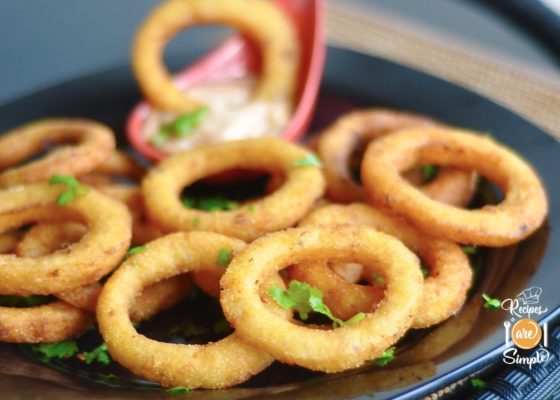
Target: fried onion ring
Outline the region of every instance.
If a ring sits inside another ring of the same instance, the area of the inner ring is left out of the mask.
[[[0,135],[0,187],[7,187],[19,184],[47,181],[52,175],[57,174],[76,176],[84,174],[93,170],[110,156],[115,147],[115,140],[111,129],[99,123],[84,119],[52,118],[27,124]],[[18,166],[17,165],[44,149],[50,144],[64,143],[69,141],[77,144],[57,148],[40,159]]]
[[[330,228],[337,228],[347,226],[362,226],[372,228],[397,238],[411,250],[419,254],[426,264],[430,275],[424,280],[424,286],[419,308],[421,311],[414,317],[413,328],[424,328],[438,323],[447,319],[456,313],[464,304],[472,279],[472,272],[468,259],[459,246],[453,242],[433,237],[417,230],[403,220],[362,204],[355,203],[350,205],[329,205],[310,214],[301,222],[299,226]],[[324,300],[334,314],[340,318],[347,319],[362,311],[372,311],[383,296],[384,285],[374,286],[366,286],[348,283],[322,262],[302,265],[294,265],[291,270],[291,278],[305,281],[328,294]]]
[[[242,241],[213,233],[205,232],[180,232],[163,237],[147,244],[147,250],[131,257],[118,269],[105,285],[100,297],[97,312],[100,331],[113,358],[136,374],[166,386],[186,386],[190,388],[219,388],[231,386],[244,381],[265,368],[275,360],[271,356],[246,343],[236,332],[217,342],[201,345],[187,345],[163,343],[148,338],[136,332],[129,318],[129,310],[137,293],[150,284],[190,271],[211,270],[218,274],[223,273],[224,267],[217,265],[218,255],[221,249],[226,248],[236,253],[246,245]],[[273,311],[266,308],[273,316],[277,312],[282,311],[282,315],[287,316],[278,306],[271,304]],[[273,284],[281,284],[281,279],[277,276]]]
[[[261,78],[255,93],[255,98],[265,100],[291,100],[294,94],[299,61],[299,43],[290,20],[271,2],[260,0],[171,0],[163,3],[154,10],[137,32],[132,53],[132,67],[142,91],[151,104],[159,109],[178,113],[195,110],[198,106],[196,101],[188,97],[175,86],[162,60],[164,48],[169,39],[185,28],[198,24],[223,24],[236,27],[256,41],[262,51],[262,67]]]
[[[142,190],[149,217],[168,231],[187,231],[194,230],[211,231],[250,241],[266,233],[293,226],[306,214],[321,197],[324,191],[325,183],[320,169],[314,166],[298,167],[297,163],[310,155],[307,151],[293,144],[273,138],[258,139],[224,143],[199,148],[172,156],[164,160],[149,172],[142,183]],[[180,202],[180,196],[183,189],[197,180],[235,168],[271,172],[282,170],[286,179],[284,184],[271,194],[246,206],[230,211],[208,212],[187,208]]]
[[[382,138],[370,144],[367,148],[362,166],[362,179],[371,201],[380,206],[388,208],[401,215],[426,232],[461,243],[495,247],[513,244],[526,238],[542,224],[547,214],[548,203],[545,191],[538,176],[531,166],[506,147],[485,136],[464,130],[436,128],[404,130]],[[434,201],[401,179],[400,173],[419,163],[456,166],[462,169],[476,171],[502,189],[506,195],[499,205],[488,205],[476,210],[461,209]]]
[[[52,294],[97,281],[112,270],[122,259],[130,245],[131,231],[131,220],[129,212],[123,204],[92,190],[84,196],[78,197],[63,207],[54,206],[55,202],[61,191],[59,185],[53,187],[46,184],[34,184],[14,187],[0,192],[0,233],[11,231],[31,222],[41,222],[55,219],[66,213],[74,213],[76,218],[81,218],[89,230],[83,239],[69,247],[66,251],[51,254],[36,258],[17,257],[16,255],[0,255],[0,293],[15,295],[42,294]]]
[[[412,323],[422,291],[422,278],[417,257],[396,239],[384,234],[366,228],[344,227],[336,230],[312,228],[296,228],[270,234],[256,240],[234,257],[221,280],[222,291],[220,298],[226,318],[243,337],[271,354],[280,361],[305,367],[317,371],[336,372],[360,366],[366,361],[378,357],[402,336]],[[271,313],[264,305],[259,290],[260,283],[269,275],[295,263],[302,263],[316,258],[326,261],[351,261],[361,263],[368,270],[386,276],[387,288],[385,299],[374,313],[368,313],[362,321],[333,330],[314,329],[294,324]]]
[[[19,343],[35,343],[56,342],[79,336],[90,326],[93,321],[93,314],[72,306],[62,301],[55,301],[44,305],[26,308],[0,307],[0,341],[4,342]]]
[[[324,164],[324,171],[327,182],[327,194],[333,199],[343,203],[362,201],[367,201],[367,195],[365,189],[354,180],[350,165],[354,150],[366,142],[370,142],[394,131],[408,128],[442,126],[435,121],[421,115],[384,109],[372,109],[355,111],[345,114],[319,136],[318,145],[318,153]],[[452,168],[445,168],[431,181],[421,186],[422,191],[434,200],[461,207],[466,206],[470,201],[476,189],[476,174]]]
[[[65,222],[63,223],[45,223],[36,225],[29,230],[18,244],[16,254],[21,257],[27,257],[34,258],[50,254],[63,249],[69,245],[79,241],[87,233],[87,229],[84,225],[73,222]],[[178,276],[157,283],[146,288],[138,297],[131,310],[131,321],[138,322],[147,319],[161,311],[178,303],[192,287],[188,276]],[[55,294],[56,297],[74,306],[86,311],[95,312],[98,298],[102,288],[98,282]]]
[[[125,179],[138,182],[146,174],[146,169],[142,166],[131,156],[121,151],[116,150],[103,162],[87,175],[80,176],[79,179],[82,183],[94,186],[98,185],[114,183],[120,179]]]

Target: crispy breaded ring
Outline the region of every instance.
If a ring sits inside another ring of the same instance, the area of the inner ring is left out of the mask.
[[[99,123],[84,119],[55,118],[41,120],[27,124],[0,135],[0,187],[7,187],[19,184],[47,181],[52,175],[57,174],[76,176],[84,174],[93,170],[110,156],[115,147],[115,140],[111,129]],[[47,145],[68,142],[77,143],[55,149],[45,156],[35,161],[16,167],[19,164],[47,147]]]
[[[246,245],[240,240],[209,232],[173,233],[147,244],[148,249],[129,258],[106,283],[99,299],[97,314],[100,331],[113,358],[136,374],[166,386],[186,386],[190,388],[219,388],[231,386],[244,381],[265,368],[274,361],[273,357],[247,343],[235,332],[222,340],[204,345],[187,345],[164,343],[150,339],[136,332],[129,318],[129,310],[136,295],[145,287],[158,281],[191,271],[211,270],[219,274],[224,272],[224,267],[217,265],[218,255],[221,249],[226,248],[236,253]],[[281,313],[286,319],[288,315],[275,304],[271,304],[272,314]],[[277,276],[272,284],[282,284],[281,278]]]
[[[23,343],[34,343],[57,342],[78,336],[82,333],[90,326],[93,321],[93,314],[72,306],[62,301],[56,301],[43,305],[34,307],[24,308],[0,307],[0,342]]]
[[[0,254],[9,254],[14,252],[21,238],[21,235],[15,232],[9,232],[0,234]]]
[[[420,312],[416,315],[412,324],[412,328],[424,328],[446,320],[457,312],[465,302],[467,293],[472,281],[472,272],[468,259],[459,246],[450,241],[433,237],[417,230],[399,218],[359,203],[348,205],[328,205],[308,215],[299,225],[306,227],[337,228],[347,226],[362,226],[372,228],[397,238],[411,250],[417,253],[424,261],[429,271],[429,275],[424,281],[424,286],[419,308]],[[302,280],[333,296],[333,300],[329,300],[327,295],[324,300],[334,314],[340,318],[347,319],[361,311],[370,311],[376,307],[382,295],[384,286],[365,286],[348,283],[338,276],[324,263],[313,263],[313,265],[294,265],[291,270],[292,278]]]
[[[265,100],[292,99],[296,85],[296,76],[299,64],[299,42],[291,22],[275,4],[261,0],[168,0],[155,8],[136,34],[132,55],[132,63],[133,71],[144,95],[156,108],[177,113],[194,110],[198,105],[196,101],[189,98],[175,86],[163,62],[162,57],[165,45],[176,34],[187,27],[199,24],[223,24],[235,27],[255,40],[262,50],[262,67],[261,78],[256,89],[255,98]]]
[[[367,201],[367,195],[365,189],[354,180],[350,165],[353,151],[363,143],[372,141],[396,130],[408,128],[441,126],[438,122],[418,114],[373,108],[346,113],[320,135],[318,142],[318,153],[324,164],[324,171],[327,182],[327,194],[333,199],[340,202],[348,202]],[[471,199],[476,187],[476,174],[452,168],[444,168],[434,180],[421,186],[422,191],[435,200],[462,207],[467,205]]]
[[[127,205],[132,217],[132,245],[141,245],[160,237],[163,236],[163,231],[158,227],[148,221],[146,215],[146,209],[141,191],[139,187],[135,185],[127,185],[115,183],[109,183],[105,184],[97,184],[93,186],[102,193],[107,195],[120,201]]]
[[[272,233],[256,240],[234,257],[221,280],[222,289],[220,299],[226,317],[240,335],[271,354],[280,361],[305,367],[317,371],[336,372],[360,366],[368,360],[376,358],[403,335],[413,321],[422,291],[423,281],[417,257],[396,239],[370,229],[354,227],[343,227],[336,230],[312,228],[298,228]],[[294,324],[271,313],[264,305],[260,293],[260,282],[271,274],[291,265],[317,259],[336,262],[345,261],[359,262],[369,271],[382,274],[386,277],[387,287],[385,299],[374,313],[369,313],[359,322],[332,330],[314,329]]]
[[[16,254],[21,257],[28,257],[33,258],[50,254],[63,249],[69,245],[79,241],[87,233],[87,229],[84,225],[74,222],[61,222],[59,223],[44,223],[36,225],[27,232],[17,246]],[[131,320],[135,323],[149,318],[161,311],[178,303],[192,287],[188,276],[178,276],[157,283],[145,289],[137,298],[131,310]],[[100,284],[96,282],[91,284],[54,294],[56,297],[74,306],[86,311],[95,312],[98,298],[102,288]]]
[[[0,293],[15,295],[42,294],[51,294],[95,282],[108,273],[122,260],[130,244],[131,232],[131,216],[123,204],[93,190],[82,196],[78,197],[63,207],[53,205],[61,191],[61,185],[51,186],[47,184],[34,184],[25,186],[16,186],[0,192],[0,233],[11,231],[31,222],[46,221],[59,218],[66,213],[74,213],[76,218],[88,226],[89,231],[82,240],[74,244],[65,251],[36,258],[24,258],[13,255],[0,255]]]
[[[362,166],[362,179],[369,196],[374,203],[387,208],[401,215],[426,232],[461,243],[495,247],[509,245],[521,241],[537,229],[545,219],[548,209],[547,197],[539,177],[530,165],[506,147],[485,136],[464,130],[435,128],[401,130],[371,143],[367,148]],[[401,177],[399,173],[419,163],[427,163],[446,166],[451,165],[464,169],[476,171],[501,188],[505,194],[504,200],[498,205],[490,205],[474,210],[465,210],[434,201],[408,184]]]
[[[228,142],[202,147],[172,156],[164,160],[148,173],[142,184],[142,189],[149,218],[169,231],[181,231],[199,230],[216,232],[250,241],[266,233],[293,226],[308,212],[323,194],[325,187],[324,177],[318,167],[298,167],[297,162],[312,154],[295,145],[278,139],[265,138],[259,139]],[[236,168],[270,172],[281,170],[286,177],[285,183],[274,192],[246,206],[230,211],[208,212],[187,208],[180,202],[180,196],[183,189],[197,180]]]
[[[85,175],[80,176],[79,180],[83,183],[94,186],[98,185],[115,183],[115,180],[125,178],[134,181],[139,181],[143,177],[147,170],[142,166],[131,156],[119,150],[115,150],[105,161],[95,168],[95,170]]]

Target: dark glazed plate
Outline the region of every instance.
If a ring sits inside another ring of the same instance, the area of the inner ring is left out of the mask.
[[[560,145],[552,138],[530,123],[508,110],[474,93],[438,78],[388,61],[347,50],[330,47],[328,54],[321,96],[314,123],[314,130],[324,126],[340,113],[357,106],[378,106],[403,109],[427,114],[451,124],[481,131],[491,131],[496,139],[515,149],[537,169],[548,191],[551,209],[547,225],[518,247],[488,252],[481,281],[473,297],[477,298],[483,289],[501,297],[515,297],[521,290],[534,286],[543,288],[540,303],[548,308],[548,313],[540,316],[550,321],[559,314],[560,298],[557,293],[560,270],[556,264],[560,257],[560,187],[557,183],[557,175],[560,170]],[[111,126],[119,133],[121,144],[125,146],[123,131],[127,114],[140,97],[129,68],[124,66],[75,80],[50,88],[0,107],[0,132],[35,119],[51,116],[81,116],[99,120]],[[376,392],[375,399],[394,398],[415,399],[438,390],[453,381],[498,359],[504,347],[503,323],[507,314],[481,312],[474,329],[467,338],[436,359],[436,370],[433,375],[412,383],[402,383],[400,388]],[[117,398],[161,398],[162,393],[111,389],[36,366],[4,346],[0,346],[0,374],[13,375],[9,378],[0,376],[0,386],[5,393],[27,393],[27,397],[60,398],[96,398],[100,395]],[[381,384],[366,372],[330,377],[315,384],[309,381],[280,386],[255,388],[243,388],[220,392],[195,391],[187,397],[206,399],[240,397],[309,398],[353,398],[367,395],[379,388]],[[180,66],[200,55],[200,51],[194,51],[180,58],[170,60],[170,66]],[[11,369],[9,363],[21,363]]]

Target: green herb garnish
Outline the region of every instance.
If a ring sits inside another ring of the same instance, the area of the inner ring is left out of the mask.
[[[49,185],[62,184],[66,185],[66,189],[60,193],[56,201],[56,205],[61,206],[66,205],[77,197],[83,196],[90,191],[89,187],[81,183],[76,179],[74,177],[61,175],[53,175],[49,180]]]
[[[223,334],[231,332],[233,330],[230,325],[226,319],[221,319],[215,322],[214,323],[212,328],[213,332],[214,333],[219,334]]]
[[[305,167],[322,167],[322,165],[321,161],[318,157],[318,156],[312,153],[308,153],[304,158],[294,161],[293,165],[298,168]]]
[[[436,166],[429,164],[421,166],[421,170],[422,176],[425,181],[428,181],[434,178],[437,174],[439,170]]]
[[[385,283],[385,279],[381,276],[375,273],[372,273],[372,278],[373,282],[374,282],[379,285],[384,285]]]
[[[183,386],[177,386],[179,387],[175,387],[167,389],[166,392],[170,395],[175,396],[182,395],[186,394],[191,391],[191,389],[187,387]]]
[[[274,301],[284,308],[289,309],[295,309],[298,313],[300,319],[304,321],[308,319],[310,312],[316,312],[327,316],[333,323],[334,327],[347,325],[359,322],[365,318],[365,313],[358,313],[347,321],[344,321],[335,317],[327,306],[323,302],[323,295],[320,290],[306,283],[295,280],[291,280],[288,286],[288,290],[284,290],[279,287],[273,287],[269,289],[268,294]]]
[[[141,245],[143,246],[134,246],[130,248],[127,252],[125,259],[127,259],[132,256],[143,252],[147,250],[149,248],[145,245]]]
[[[192,226],[195,228],[196,228],[200,225],[200,221],[201,222],[199,217],[194,217],[191,222]]]
[[[156,147],[160,147],[170,139],[174,137],[179,138],[186,137],[194,133],[195,128],[199,126],[208,109],[204,107],[201,107],[190,113],[183,114],[179,116],[174,120],[161,126],[158,131],[150,140]]]
[[[246,209],[248,213],[254,214],[253,213],[255,212],[255,208],[256,209],[254,204],[249,204],[251,205],[248,205]]]
[[[72,340],[63,341],[54,343],[48,343],[36,344],[32,346],[32,349],[40,354],[47,359],[60,358],[60,359],[72,357],[72,356],[76,355],[79,351],[76,341]]]
[[[484,293],[483,292],[482,296],[486,303],[482,306],[487,310],[492,311],[499,309],[501,306],[501,302],[500,300],[495,298],[491,298],[488,294]]]
[[[375,365],[383,367],[385,366],[396,358],[394,354],[396,348],[393,346],[383,352],[381,356],[376,359],[369,361]]]
[[[465,245],[461,246],[462,251],[467,255],[476,255],[478,250],[477,247],[470,245]]]
[[[422,262],[421,261],[420,268],[420,269],[424,279],[428,278],[430,273],[429,274],[429,269],[427,265],[426,265]]]
[[[100,364],[107,365],[111,362],[111,358],[108,352],[106,344],[102,342],[102,344],[94,349],[90,352],[84,352],[80,354],[81,358],[86,364],[90,364],[94,362],[94,361]]]
[[[217,258],[217,264],[223,267],[227,267],[229,264],[231,260],[233,253],[231,249],[223,248],[222,247],[219,251]]]
[[[229,211],[237,209],[239,206],[239,202],[233,200],[227,199],[222,196],[214,196],[210,197],[196,198],[189,196],[184,196],[181,200],[182,204],[188,208],[197,209],[209,212],[222,211]]]
[[[472,378],[471,380],[471,384],[474,389],[477,390],[482,390],[486,387],[486,383],[484,380],[477,378]]]

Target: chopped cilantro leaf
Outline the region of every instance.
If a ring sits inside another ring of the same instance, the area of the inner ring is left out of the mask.
[[[66,189],[59,194],[56,201],[57,205],[60,206],[66,205],[77,197],[80,197],[85,195],[89,192],[90,188],[84,185],[74,178],[75,177],[60,175],[53,175],[49,180],[49,185],[61,184],[65,185]]]
[[[194,228],[196,228],[200,225],[200,221],[201,222],[199,217],[195,217],[193,218],[191,223]]]
[[[461,247],[463,251],[466,255],[475,255],[477,252],[478,251],[477,247],[470,245],[463,245]]]
[[[420,269],[424,279],[428,278],[429,276],[430,275],[428,266],[421,262]]]
[[[435,166],[430,164],[429,164],[421,166],[421,170],[422,176],[424,180],[428,181],[432,179],[437,175],[438,171],[438,167]]]
[[[474,389],[477,390],[482,390],[486,387],[486,383],[484,380],[477,378],[472,378],[471,380],[471,384]]]
[[[255,212],[255,205],[253,204],[249,204],[251,205],[248,205],[246,209],[247,211],[247,212],[251,213],[251,214]]]
[[[215,322],[214,323],[212,328],[213,332],[214,333],[219,334],[223,334],[231,332],[233,330],[230,325],[226,319],[221,319]]]
[[[127,257],[129,257],[143,252],[147,250],[149,248],[145,245],[141,245],[143,246],[134,246],[130,248],[127,252]]]
[[[175,387],[167,389],[166,392],[170,395],[175,396],[182,395],[186,394],[191,391],[191,389],[187,387],[183,386],[177,386],[179,387]]]
[[[186,137],[194,133],[194,129],[199,126],[208,109],[204,107],[201,107],[190,113],[179,115],[174,121],[161,125],[156,134],[151,137],[150,142],[159,148],[167,141],[173,137]]]
[[[384,285],[385,283],[385,279],[381,276],[375,273],[372,273],[372,278],[373,282],[374,282],[379,285]]]
[[[288,290],[284,290],[278,287],[273,287],[269,289],[268,293],[271,298],[282,307],[287,309],[292,308],[298,312],[300,319],[304,321],[308,319],[310,312],[316,312],[327,316],[333,323],[334,327],[341,326],[358,322],[364,318],[366,314],[359,313],[345,322],[335,317],[327,306],[322,301],[323,296],[320,290],[306,283],[295,280],[291,280],[288,286]]]
[[[111,386],[118,382],[120,379],[117,375],[113,374],[105,374],[100,376],[100,378],[102,382],[110,386]]]
[[[323,165],[322,164],[319,158],[315,154],[311,153],[308,153],[304,158],[294,161],[293,165],[298,168],[303,167],[320,167]]]
[[[383,352],[380,357],[370,361],[372,363],[376,365],[381,367],[386,366],[389,362],[393,361],[396,357],[394,354],[396,348],[393,346]]]
[[[90,364],[94,362],[94,361],[100,364],[107,365],[110,363],[111,359],[109,354],[105,343],[103,343],[94,349],[90,352],[85,352],[81,353],[81,358],[86,364]]]
[[[188,208],[197,209],[209,212],[222,211],[229,211],[237,209],[239,207],[239,203],[236,201],[228,199],[222,196],[214,196],[208,197],[196,198],[189,196],[185,196],[180,200],[184,206]]]
[[[32,346],[32,349],[48,359],[57,358],[68,358],[76,355],[79,351],[76,341],[72,340],[63,341],[54,343],[48,343],[36,344]]]
[[[227,267],[229,264],[231,260],[233,254],[231,249],[223,248],[222,247],[219,251],[217,258],[217,264],[223,267]]]
[[[495,298],[491,298],[488,294],[484,293],[483,292],[482,296],[486,303],[482,306],[487,310],[492,311],[499,309],[501,306],[501,302],[500,300]]]

